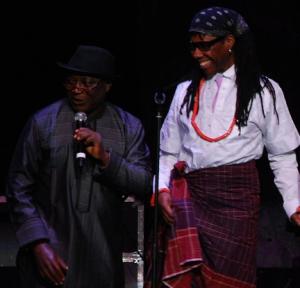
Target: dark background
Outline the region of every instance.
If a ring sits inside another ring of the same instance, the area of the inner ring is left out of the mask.
[[[35,111],[63,96],[56,65],[56,61],[67,61],[78,44],[94,44],[108,49],[117,57],[117,72],[119,76],[114,85],[109,99],[140,118],[145,126],[147,140],[154,159],[156,144],[156,107],[152,98],[156,91],[177,81],[189,71],[191,61],[187,48],[188,37],[187,32],[191,18],[199,10],[208,6],[219,5],[234,9],[242,14],[255,34],[258,53],[262,68],[265,73],[280,84],[284,92],[292,116],[298,129],[300,128],[300,116],[298,110],[299,87],[300,13],[296,7],[297,1],[184,1],[157,0],[145,1],[105,1],[56,4],[51,1],[35,5],[13,4],[4,10],[6,17],[2,42],[4,50],[2,57],[2,138],[1,144],[2,158],[0,186],[0,195],[4,193],[8,166],[18,136],[28,117]],[[281,209],[280,197],[272,182],[272,176],[265,156],[259,162],[264,205],[270,225],[266,224],[262,225],[263,243],[272,244],[273,250],[279,248],[272,243],[280,241],[279,246],[290,245],[296,236],[299,245],[299,235],[289,226]],[[289,251],[265,265],[269,267],[292,267],[291,262],[282,260]],[[172,97],[173,89],[169,89],[163,112],[166,112]],[[289,230],[284,242],[274,239],[283,231]]]
[[[94,44],[110,49],[117,57],[117,72],[119,76],[114,85],[110,100],[138,116],[145,125],[148,142],[153,151],[155,147],[155,121],[156,109],[153,99],[154,92],[178,80],[189,71],[191,60],[187,48],[188,37],[187,30],[192,16],[202,8],[214,5],[222,5],[236,10],[243,15],[255,34],[258,52],[263,71],[280,84],[284,91],[293,118],[298,128],[300,124],[299,113],[297,113],[299,92],[298,87],[298,75],[300,43],[300,14],[295,1],[181,1],[159,0],[143,1],[111,1],[86,2],[68,7],[46,3],[33,6],[28,5],[13,7],[7,10],[9,17],[5,26],[3,47],[5,51],[3,58],[5,65],[2,92],[3,109],[10,115],[6,121],[2,132],[1,151],[5,151],[2,164],[3,173],[1,173],[0,191],[4,191],[5,173],[18,135],[28,117],[35,111],[62,96],[56,65],[56,61],[67,61],[78,44]],[[170,89],[165,107],[166,112],[174,90]]]

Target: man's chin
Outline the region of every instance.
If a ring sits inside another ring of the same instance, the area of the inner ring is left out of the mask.
[[[71,104],[72,109],[76,112],[86,112],[84,113],[88,112],[89,108],[88,110],[87,107],[85,105],[71,102],[70,104]]]
[[[210,79],[211,78],[217,73],[214,69],[210,69],[210,67],[206,68],[202,68],[201,66],[201,70],[202,70],[204,74],[206,79]]]

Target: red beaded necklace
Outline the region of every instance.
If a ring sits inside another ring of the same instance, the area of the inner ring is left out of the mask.
[[[200,93],[202,89],[205,82],[204,78],[203,80],[202,78],[199,85],[199,87],[197,90],[194,101],[193,114],[192,113],[191,123],[197,134],[203,139],[209,142],[217,142],[225,138],[230,135],[236,123],[236,118],[235,114],[230,125],[227,131],[222,135],[213,138],[206,135],[202,132],[195,121],[195,119],[197,115],[199,110],[200,100]]]

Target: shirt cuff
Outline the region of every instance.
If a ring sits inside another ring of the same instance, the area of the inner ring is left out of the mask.
[[[47,230],[46,228],[39,218],[32,218],[28,220],[17,230],[16,235],[18,241],[20,245],[20,246],[24,246],[32,242],[42,239],[49,239],[49,235]]]
[[[283,206],[287,214],[287,215],[289,218],[290,219],[292,215],[293,214],[298,211],[300,211],[296,209],[299,209],[299,203],[297,199],[293,199],[293,200],[284,201]]]
[[[117,174],[119,170],[123,159],[122,158],[120,155],[111,150],[109,151],[110,157],[110,159],[108,165],[105,167],[103,167],[99,164],[96,165],[96,170],[94,174],[94,176],[109,177],[113,177]]]

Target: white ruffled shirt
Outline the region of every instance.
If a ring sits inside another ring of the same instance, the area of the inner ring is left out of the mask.
[[[219,142],[209,142],[202,139],[191,125],[192,111],[188,119],[184,107],[181,115],[179,111],[190,81],[184,82],[178,85],[168,113],[161,128],[160,154],[159,189],[169,188],[170,172],[177,161],[185,161],[187,165],[186,173],[202,168],[233,164],[244,163],[254,159],[259,159],[262,155],[264,147],[266,147],[271,168],[275,177],[274,181],[283,198],[285,211],[290,218],[300,204],[300,180],[297,161],[294,151],[300,144],[300,137],[289,112],[282,89],[276,82],[270,79],[276,93],[276,107],[279,118],[279,124],[274,109],[272,96],[265,87],[262,95],[265,117],[263,113],[259,94],[254,99],[246,127],[242,127],[240,133],[236,125],[229,136]],[[219,73],[211,79],[206,81],[200,94],[199,103],[199,111],[196,117],[196,122],[201,131],[206,135],[213,138],[222,135],[227,131],[234,116],[236,101],[235,69],[233,65],[222,74],[223,79],[216,100],[215,97],[218,87],[215,80]]]

